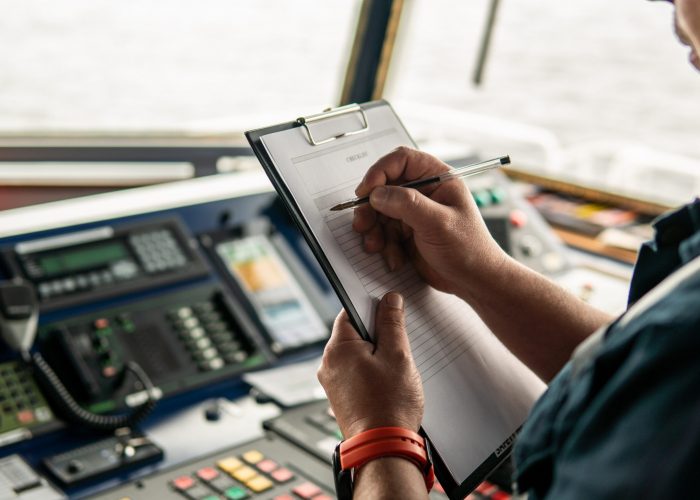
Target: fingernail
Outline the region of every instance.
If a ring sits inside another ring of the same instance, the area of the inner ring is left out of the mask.
[[[371,192],[370,196],[370,200],[373,205],[377,206],[381,206],[385,204],[389,194],[388,189],[385,187],[381,186],[376,188]]]
[[[390,255],[386,257],[386,261],[388,269],[392,272],[396,270],[397,266],[397,262],[396,258],[392,255]]]
[[[393,292],[386,295],[386,301],[387,305],[393,308],[399,309],[403,309],[403,298],[401,294]]]

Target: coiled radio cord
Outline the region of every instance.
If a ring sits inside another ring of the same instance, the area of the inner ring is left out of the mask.
[[[125,364],[125,369],[131,372],[142,385],[147,394],[147,400],[127,413],[115,415],[107,415],[97,414],[83,408],[74,398],[48,363],[38,351],[30,355],[30,364],[34,369],[37,381],[42,386],[45,395],[61,418],[68,422],[100,432],[111,432],[124,427],[132,428],[146,417],[155,407],[159,396],[150,379],[142,368],[136,362],[130,361]]]

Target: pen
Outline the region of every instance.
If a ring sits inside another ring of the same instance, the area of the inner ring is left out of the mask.
[[[490,169],[505,165],[510,163],[510,156],[503,156],[497,158],[457,168],[439,175],[423,179],[416,180],[400,185],[400,187],[413,188],[417,188],[433,184],[439,184],[451,179],[466,177],[480,173]],[[343,202],[330,208],[331,211],[339,211],[358,206],[369,202],[369,196],[365,196]]]

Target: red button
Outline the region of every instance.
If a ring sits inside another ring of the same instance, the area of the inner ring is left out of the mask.
[[[292,496],[286,494],[275,496],[273,500],[294,500],[294,498]]]
[[[188,489],[194,486],[195,482],[193,478],[189,476],[181,476],[172,481],[173,486],[177,489],[183,491]]]
[[[109,325],[109,320],[106,318],[99,318],[94,321],[94,325],[96,329],[100,330],[101,329],[107,328]]]
[[[22,410],[16,414],[16,419],[22,424],[28,424],[34,421],[35,420],[35,416],[32,410]]]
[[[306,482],[299,485],[292,490],[294,494],[306,500],[311,499],[317,495],[322,493],[321,489],[316,485],[310,482]]]
[[[269,473],[277,469],[279,466],[276,462],[270,459],[266,459],[256,464],[256,467],[263,472]]]
[[[484,481],[475,489],[475,491],[483,495],[488,496],[497,491],[498,491],[498,488],[490,482]]]
[[[217,470],[211,467],[205,467],[197,471],[197,476],[204,481],[210,481],[214,479],[220,475]]]
[[[515,209],[510,212],[509,216],[509,220],[512,226],[519,228],[525,226],[527,222],[527,214],[521,210]]]
[[[491,500],[509,500],[511,499],[511,495],[507,493],[502,491],[499,491],[494,493],[490,496]]]
[[[294,474],[288,469],[282,467],[274,471],[270,474],[273,479],[278,482],[282,483],[290,480],[294,478]]]
[[[325,494],[321,494],[321,495],[316,496],[311,500],[333,500],[332,497],[329,496]]]

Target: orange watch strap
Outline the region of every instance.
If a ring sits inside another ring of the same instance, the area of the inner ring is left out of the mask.
[[[423,474],[428,492],[432,488],[434,481],[434,473],[430,457],[427,450],[424,438],[417,433],[400,427],[380,427],[363,432],[345,441],[340,444],[340,465],[343,470],[356,469],[374,459],[384,457],[399,457],[407,459],[415,464]]]

